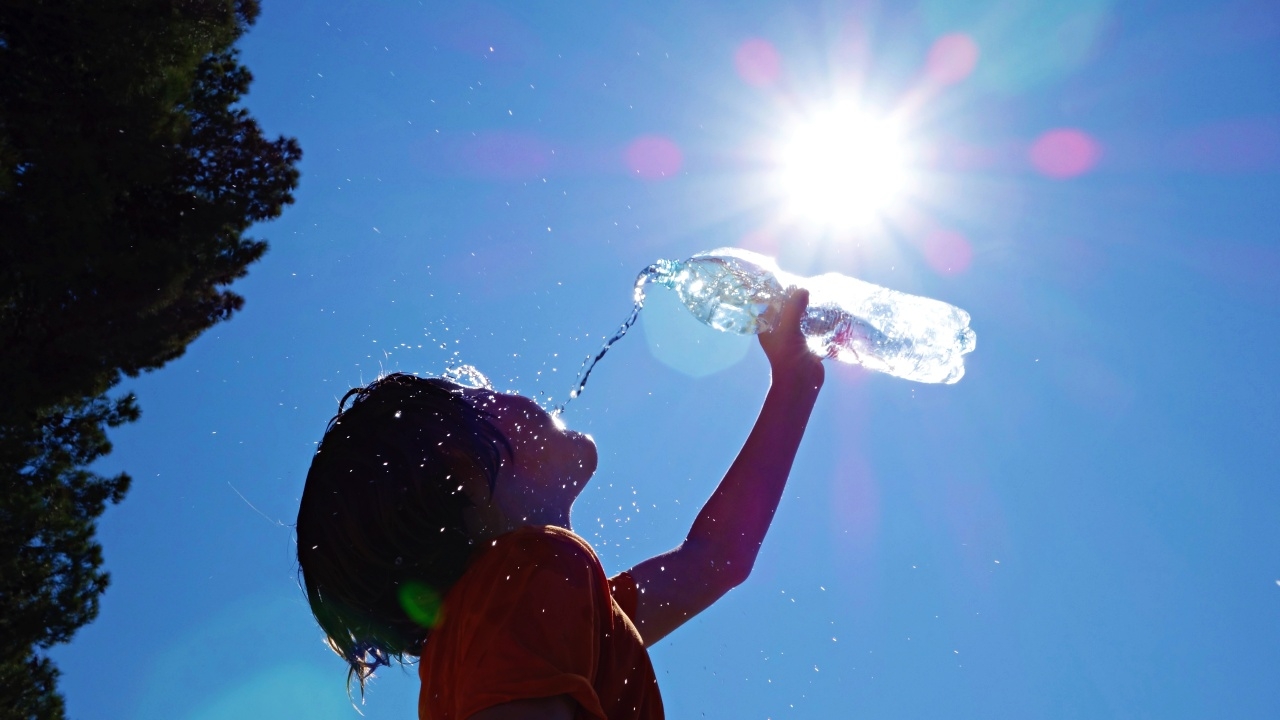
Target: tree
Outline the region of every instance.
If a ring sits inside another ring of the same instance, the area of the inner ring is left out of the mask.
[[[258,0],[7,0],[0,4],[0,717],[62,718],[65,710],[56,686],[58,671],[43,653],[95,618],[108,579],[95,535],[97,519],[108,505],[122,500],[130,481],[126,474],[106,478],[86,468],[111,450],[106,430],[137,419],[139,412],[133,395],[108,397],[121,378],[162,367],[208,327],[231,318],[244,301],[227,287],[267,250],[265,242],[244,236],[252,224],[279,216],[297,183],[300,149],[293,138],[268,139],[239,102],[252,80],[232,46],[258,16]]]

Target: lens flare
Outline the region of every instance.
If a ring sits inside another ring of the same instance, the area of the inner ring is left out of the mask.
[[[938,84],[947,85],[958,83],[968,77],[976,67],[979,56],[979,49],[975,41],[968,35],[961,33],[952,33],[941,37],[933,44],[927,56],[925,71],[926,76]]]
[[[893,205],[901,199],[909,183],[908,154],[901,134],[892,122],[872,115],[855,106],[843,105],[817,113],[796,123],[778,150],[778,189],[786,200],[788,213],[800,221],[836,229],[856,228],[873,223],[891,210]]]
[[[424,628],[433,628],[438,623],[441,600],[439,594],[424,584],[416,582],[405,582],[399,589],[399,598],[401,606],[410,619]]]
[[[963,234],[955,231],[939,229],[929,233],[924,239],[923,252],[926,261],[933,270],[942,275],[955,275],[963,273],[969,269],[973,255],[972,246]]]
[[[1072,128],[1059,128],[1044,133],[1033,143],[1029,151],[1029,158],[1032,164],[1041,174],[1054,179],[1067,179],[1077,177],[1091,171],[1097,164],[1101,155],[1101,146],[1095,139],[1083,131]]]
[[[760,38],[752,38],[741,43],[735,53],[734,59],[735,67],[742,80],[752,86],[763,87],[771,85],[779,79],[781,67],[780,55],[774,45],[767,40]]]
[[[647,135],[638,138],[629,144],[625,151],[625,160],[628,168],[635,176],[645,180],[655,181],[670,179],[678,173],[684,160],[679,146],[669,138],[656,135]]]

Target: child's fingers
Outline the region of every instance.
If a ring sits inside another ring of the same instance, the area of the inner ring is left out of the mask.
[[[759,340],[775,371],[790,374],[797,372],[806,373],[812,372],[814,365],[821,369],[821,357],[813,354],[809,349],[803,333],[801,321],[808,307],[810,295],[806,289],[793,287],[788,288],[786,298],[778,316],[778,322],[771,332],[760,334]]]
[[[783,309],[781,327],[793,327],[798,326],[801,318],[807,308],[809,297],[809,290],[802,288],[792,288]]]

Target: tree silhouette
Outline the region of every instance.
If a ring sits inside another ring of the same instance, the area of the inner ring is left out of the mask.
[[[95,534],[97,517],[128,490],[129,476],[104,477],[86,468],[112,449],[105,431],[139,417],[133,395],[107,396],[123,375],[135,376],[178,357],[200,333],[238,311],[244,301],[227,287],[267,250],[265,242],[243,236],[252,224],[279,216],[297,184],[300,149],[293,138],[268,139],[239,102],[252,80],[232,46],[259,15],[257,0],[6,0],[0,4],[0,718],[62,718],[65,706],[56,688],[57,670],[44,653],[94,618],[108,580]]]

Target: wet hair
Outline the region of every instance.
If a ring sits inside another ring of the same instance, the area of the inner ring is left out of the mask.
[[[473,504],[463,490],[466,478],[484,477],[491,491],[504,458],[510,459],[510,443],[490,421],[490,415],[467,400],[453,381],[395,373],[350,391],[340,400],[338,413],[329,423],[311,463],[301,501],[296,527],[299,570],[309,603],[330,647],[348,663],[348,692],[355,678],[363,694],[365,682],[378,667],[418,655],[435,622],[441,600],[467,567],[474,545],[464,525],[464,511]]]

